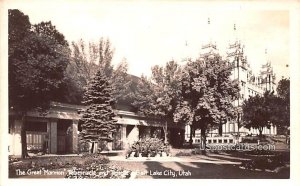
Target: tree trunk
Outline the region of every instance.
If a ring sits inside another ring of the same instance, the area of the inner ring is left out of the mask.
[[[163,128],[164,132],[164,143],[167,144],[168,142],[168,137],[167,139],[168,135],[168,130],[167,126],[167,122],[166,120],[165,125]]]
[[[202,127],[201,130],[201,146],[200,146],[202,154],[206,154],[206,127]]]
[[[223,131],[222,130],[222,124],[219,125],[219,130],[218,131],[220,136],[222,136]]]
[[[26,113],[22,113],[21,120],[21,138],[22,154],[22,158],[30,157],[29,156],[27,150],[26,132],[25,121],[25,119]]]
[[[263,129],[262,127],[259,127],[258,131],[259,129],[259,136],[262,137],[262,133]]]
[[[189,139],[190,137],[189,142],[189,146],[192,147],[193,139],[192,141],[193,133],[193,127],[194,126],[190,125],[190,134]]]
[[[92,145],[90,151],[90,153],[95,153],[95,150],[96,146],[94,141],[90,143],[92,143]]]

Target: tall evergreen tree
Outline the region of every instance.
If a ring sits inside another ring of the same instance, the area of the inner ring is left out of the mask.
[[[112,108],[116,100],[112,96],[112,87],[109,82],[108,79],[102,70],[99,70],[94,77],[89,83],[84,94],[84,99],[83,103],[88,107],[83,111],[80,121],[80,125],[82,130],[81,132],[81,136],[84,141],[92,143],[92,147],[91,152],[95,152],[96,147],[95,146],[95,142],[105,141],[106,142],[112,140],[112,135],[115,130],[116,119],[115,121],[114,117],[116,116]]]

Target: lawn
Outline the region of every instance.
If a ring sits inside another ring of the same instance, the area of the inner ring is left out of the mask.
[[[189,179],[193,178],[194,179],[272,179],[289,178],[289,167],[281,169],[278,173],[274,172],[270,172],[253,170],[242,169],[239,167],[242,160],[247,160],[247,157],[242,157],[237,154],[231,154],[225,153],[219,154],[209,153],[206,155],[196,155],[177,157],[173,161],[171,156],[166,162],[166,159],[153,159],[142,161],[137,159],[135,160],[128,160],[123,157],[116,158],[110,157],[110,161],[104,163],[111,167],[118,167],[118,170],[125,170],[131,172],[131,176],[138,179],[143,178],[148,178],[155,179],[160,178]],[[10,165],[10,178],[64,178],[68,171],[73,169],[74,166],[85,164],[92,165],[93,158],[88,161],[84,161],[79,155],[74,157],[35,157],[37,158],[23,160],[22,162],[16,163]],[[52,170],[55,174],[41,174],[41,172],[37,172],[37,174],[26,175],[16,175],[15,173],[16,167],[27,171],[28,167],[32,170],[39,170],[37,167],[42,167],[51,172]],[[63,170],[64,174],[60,174]],[[36,167],[36,168],[32,169],[32,167]]]
[[[289,168],[285,169],[277,173],[240,169],[238,165],[219,164],[198,162],[157,162],[153,161],[137,162],[131,161],[133,162],[118,161],[120,162],[113,162],[122,167],[136,172],[136,178],[153,178],[155,179],[160,178],[195,179],[270,179],[289,178]]]

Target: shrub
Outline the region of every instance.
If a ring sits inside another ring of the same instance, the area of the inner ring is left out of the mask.
[[[95,179],[120,179],[129,178],[130,176],[131,171],[127,170],[126,170],[115,165],[99,164],[92,163],[91,165],[86,166],[79,168],[78,167],[74,168],[67,173],[65,177],[65,178],[78,179],[86,179],[84,178],[92,179],[90,178]]]
[[[181,151],[175,154],[177,155],[174,156],[191,156],[192,155],[191,152],[183,152]]]
[[[255,149],[254,150],[247,152],[247,154],[252,155],[263,155],[270,156],[275,155],[274,151],[267,150],[263,150]]]
[[[253,160],[247,160],[242,162],[241,167],[252,170],[256,169],[267,170],[265,169],[274,170],[278,167],[284,166],[286,162],[285,159],[285,157],[281,155],[275,155],[277,156],[272,156],[260,157]]]
[[[170,147],[168,144],[164,144],[162,140],[157,138],[144,138],[134,143],[130,148],[128,152],[129,156],[133,151],[135,153],[135,157],[139,156],[140,153],[143,157],[148,157],[148,156],[152,157],[158,155],[156,154],[160,154],[160,156],[162,152],[165,152],[168,156],[170,153]]]
[[[130,171],[117,166],[108,164],[109,160],[107,157],[100,154],[85,154],[81,157],[61,157],[37,158],[30,161],[11,163],[9,165],[9,178],[17,177],[16,173],[16,169],[25,170],[25,171],[29,169],[34,170],[38,170],[45,169],[50,170],[64,168],[68,168],[67,170],[66,178],[114,178],[118,179],[123,178],[129,178],[130,174]],[[89,174],[83,175],[84,173],[88,173],[92,171],[94,174]]]
[[[89,146],[88,142],[87,142],[83,140],[79,140],[78,145],[78,149],[79,153],[85,153],[89,152]]]
[[[107,157],[100,154],[94,153],[96,154],[84,154],[82,157],[82,158],[84,161],[84,163],[82,164],[87,165],[91,165],[92,163],[101,164],[105,164],[109,163],[109,159]]]
[[[15,162],[19,161],[19,159],[13,156],[9,155],[9,163]]]

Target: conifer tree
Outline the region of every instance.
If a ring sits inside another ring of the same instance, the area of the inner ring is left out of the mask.
[[[109,82],[103,71],[99,70],[96,74],[94,78],[90,81],[86,89],[84,96],[84,100],[83,102],[87,107],[83,112],[80,120],[81,128],[82,128],[81,135],[83,141],[92,143],[91,153],[93,153],[96,151],[95,142],[107,142],[112,140],[112,135],[115,130],[116,119],[114,119],[115,115],[113,111],[112,107],[116,100],[112,96],[112,87]]]

